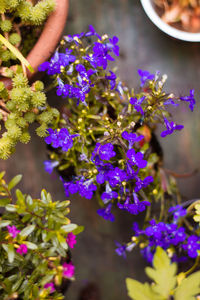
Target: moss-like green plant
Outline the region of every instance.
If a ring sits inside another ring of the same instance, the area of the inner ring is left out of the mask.
[[[28,143],[30,139],[30,135],[28,131],[29,125],[35,121],[39,122],[39,126],[36,130],[37,135],[44,138],[47,127],[55,121],[59,114],[57,110],[49,107],[46,100],[46,96],[43,90],[44,86],[42,82],[38,81],[30,85],[26,74],[25,65],[31,69],[24,58],[20,53],[27,54],[33,45],[27,40],[26,36],[30,37],[34,43],[38,33],[38,25],[42,24],[48,15],[53,9],[55,4],[54,0],[43,0],[34,5],[32,2],[23,0],[3,1],[0,4],[0,34],[2,38],[0,40],[0,76],[9,78],[12,82],[12,88],[8,89],[4,83],[5,81],[0,81],[0,118],[1,122],[0,133],[0,159],[7,159],[15,149],[16,143],[19,141],[23,143]],[[29,33],[26,28],[33,28]]]
[[[13,196],[12,190],[21,179],[22,175],[17,175],[7,184],[4,178],[4,171],[0,175],[0,206],[3,210],[0,219],[0,299],[64,299],[63,295],[57,292],[58,288],[64,279],[73,279],[74,267],[71,261],[69,250],[71,244],[68,238],[72,236],[75,240],[75,235],[79,233],[83,228],[71,223],[68,215],[70,211],[69,206],[70,201],[52,201],[51,195],[44,190],[41,193],[41,198],[33,198],[29,195],[23,194],[18,188],[15,192],[16,197]]]

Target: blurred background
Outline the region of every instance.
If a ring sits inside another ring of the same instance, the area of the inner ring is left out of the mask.
[[[117,35],[120,41],[120,57],[116,63],[118,67],[117,75],[131,87],[136,87],[139,83],[137,69],[141,68],[154,73],[158,70],[163,74],[168,74],[168,80],[166,86],[166,91],[173,92],[177,95],[188,95],[190,89],[194,88],[197,101],[196,109],[193,113],[189,111],[187,104],[174,111],[174,118],[178,124],[184,124],[185,129],[160,141],[164,149],[165,161],[166,168],[182,173],[190,172],[200,166],[200,124],[199,120],[200,70],[200,45],[196,43],[187,43],[174,40],[158,30],[151,22],[145,14],[139,0],[71,0],[69,14],[65,29],[65,34],[73,34],[88,30],[88,25],[92,24],[100,34]],[[116,211],[116,222],[112,223],[104,220],[96,214],[97,204],[94,200],[87,200],[75,197],[71,199],[71,217],[72,221],[85,226],[85,231],[77,237],[78,241],[73,252],[73,261],[76,267],[76,280],[71,286],[66,299],[73,300],[123,300],[128,299],[125,284],[125,278],[130,277],[140,280],[145,280],[143,268],[145,264],[137,249],[129,254],[126,261],[115,253],[115,241],[121,242],[128,241],[132,234],[131,229],[134,217],[122,212]],[[8,180],[16,174],[23,174],[23,191],[37,197],[41,188],[46,188],[52,195],[54,199],[65,200],[63,187],[56,173],[51,176],[44,171],[43,162],[46,158],[46,148],[44,142],[35,135],[33,127],[31,142],[27,145],[18,145],[16,153],[6,162],[0,162],[1,171],[5,168]],[[187,199],[200,198],[200,173],[192,177],[178,180],[181,193]],[[59,107],[64,100],[57,97],[53,90],[49,94],[49,101]],[[80,290],[86,288],[90,283],[90,298],[85,296],[80,297]],[[97,296],[99,289],[101,296]]]

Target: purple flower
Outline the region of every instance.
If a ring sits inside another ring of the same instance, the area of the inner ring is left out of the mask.
[[[196,101],[194,97],[194,89],[192,89],[190,90],[190,94],[189,96],[181,97],[180,96],[180,100],[184,101],[189,102],[189,107],[192,112],[196,103]]]
[[[117,77],[115,73],[111,71],[109,71],[110,73],[110,75],[106,75],[106,79],[110,81],[111,90],[113,90],[115,88],[116,84],[116,79]]]
[[[150,246],[148,246],[144,248],[140,251],[146,261],[150,264],[152,264],[155,252],[155,250],[152,250]]]
[[[52,170],[60,164],[58,163],[60,162],[56,161],[47,160],[45,161],[44,162],[45,171],[49,173],[50,174],[54,171]]]
[[[49,134],[45,139],[46,144],[52,144],[53,149],[54,148],[58,148],[60,144],[60,142],[58,138],[58,133],[56,129],[54,132],[54,130],[50,128],[47,130]]]
[[[144,137],[143,135],[138,136],[136,133],[129,133],[126,131],[125,130],[122,134],[122,138],[123,138],[129,141],[129,147],[131,148],[135,142],[137,142],[141,141]]]
[[[118,255],[124,257],[122,258],[126,258],[126,246],[124,245],[119,244],[121,243],[116,242],[115,243],[118,248],[115,249],[115,251]]]
[[[143,116],[144,114],[144,112],[142,106],[141,106],[143,101],[145,100],[145,96],[142,96],[142,97],[138,99],[135,97],[136,98],[131,97],[130,100],[130,104],[132,104],[137,112],[142,114]]]
[[[114,147],[111,143],[106,143],[108,144],[101,145],[99,148],[99,155],[102,160],[109,160],[116,155],[115,151],[114,150],[113,151]]]
[[[154,253],[157,246],[159,246],[166,250],[167,249],[172,246],[176,246],[183,247],[182,242],[183,244],[186,238],[185,228],[183,227],[178,227],[177,224],[173,223],[171,224],[162,222],[156,223],[154,219],[149,222],[151,224],[144,230],[139,230],[138,225],[138,223],[134,224],[134,229],[136,233],[136,236],[140,236],[143,235],[147,238],[148,242],[148,245],[142,251],[143,255],[150,261],[149,259],[153,253]],[[187,245],[185,245],[185,250],[188,250]]]
[[[111,203],[105,208],[99,209],[98,208],[97,213],[101,216],[106,220],[110,220],[109,221],[113,222],[115,218],[114,217],[114,216],[111,212],[112,205]]]
[[[144,234],[144,230],[140,230],[139,227],[138,223],[136,221],[135,223],[134,221],[133,226],[132,228],[135,233],[135,236],[139,236],[143,234]]]
[[[166,130],[161,133],[161,137],[166,137],[164,136],[170,135],[176,130],[181,130],[185,127],[182,125],[176,125],[173,121],[169,122],[166,118],[164,118],[165,126],[166,126]]]
[[[200,238],[194,235],[192,235],[188,238],[187,243],[188,244],[183,244],[182,247],[186,252],[187,250],[188,256],[192,258],[196,258],[198,255],[198,250],[200,250]]]
[[[47,74],[50,75],[60,74],[61,72],[61,66],[65,67],[76,60],[76,56],[72,55],[71,56],[72,50],[66,49],[66,52],[64,53],[59,53],[56,51],[54,55],[50,60],[50,62],[45,62],[38,67],[38,70],[41,71],[46,71],[47,69]]]
[[[139,213],[144,211],[146,208],[146,206],[150,206],[152,204],[148,201],[139,201],[139,200],[136,193],[133,193],[133,195],[134,203],[130,203],[130,197],[127,197],[126,201],[122,204],[118,203],[118,207],[123,210],[127,210],[130,213],[134,215],[138,215]]]
[[[117,45],[119,41],[118,37],[114,36],[112,36],[114,37],[109,39],[109,43],[106,44],[108,49],[113,51],[113,53],[117,56],[119,56],[119,49],[120,49],[118,45]]]
[[[147,71],[139,69],[138,72],[138,73],[140,77],[141,83],[141,87],[143,87],[145,85],[146,81],[150,80],[154,80],[155,76],[154,74],[151,74]]]
[[[113,151],[114,147],[111,143],[109,143],[102,145],[99,143],[97,143],[95,147],[93,152],[92,153],[92,160],[94,159],[96,155],[99,155],[100,159],[103,160],[109,160],[116,155],[115,151],[114,150]]]
[[[173,222],[176,223],[178,222],[179,218],[183,217],[187,214],[187,210],[185,209],[180,205],[175,205],[177,206],[171,207],[168,211],[169,213],[173,213]]]
[[[135,165],[139,168],[145,168],[147,165],[147,161],[145,160],[143,160],[144,155],[140,152],[138,152],[136,153],[134,149],[129,149],[127,152],[127,158],[129,158],[131,164]]]
[[[73,277],[74,276],[75,268],[73,264],[71,263],[73,262],[68,262],[70,263],[64,263],[63,266],[63,276],[69,278]]]
[[[67,97],[69,94],[69,85],[64,85],[64,84],[60,78],[58,76],[57,80],[58,84],[57,90],[56,92],[58,96],[62,96]]]
[[[14,226],[9,226],[8,224],[7,228],[10,235],[14,238],[17,236],[20,231],[21,230],[19,230],[13,225]]]
[[[108,60],[113,61],[114,61],[114,59],[109,53],[107,46],[101,43],[95,41],[93,49],[93,54],[92,56],[86,55],[84,58],[90,62],[91,66],[95,68],[96,69],[97,67],[101,67],[105,70],[107,68],[107,64]]]
[[[16,249],[17,253],[19,253],[21,255],[26,254],[28,249],[26,245],[25,244],[21,244],[17,250]]]
[[[89,25],[89,32],[88,32],[84,35],[87,37],[93,36],[97,36],[100,40],[101,38],[101,36],[97,33],[92,25]]]
[[[69,233],[68,233],[66,241],[69,246],[69,247],[73,249],[75,244],[76,244],[77,240],[76,242],[76,236],[71,232]]]
[[[64,187],[66,196],[69,197],[71,193],[72,194],[78,193],[79,189],[79,187],[78,182],[74,183],[75,182],[64,182],[62,179]]]
[[[135,177],[136,180],[135,185],[136,185],[135,188],[135,192],[137,192],[141,190],[142,188],[146,188],[152,181],[153,183],[153,179],[154,180],[152,176],[148,176],[143,179],[145,180],[140,179],[139,177]]]
[[[169,99],[167,100],[162,104],[167,105],[173,105],[175,107],[179,106],[179,104],[174,102],[174,100],[173,99]]]
[[[91,179],[89,180],[80,180],[78,184],[79,186],[79,192],[80,196],[85,197],[87,199],[91,199],[93,196],[93,192],[97,190],[97,186],[93,184]]]
[[[81,196],[86,198],[87,199],[91,199],[93,196],[93,192],[96,191],[97,187],[97,186],[92,183],[93,181],[93,179],[84,180],[84,178],[81,179],[76,181],[77,182],[64,182],[61,177],[61,179],[63,182],[64,187],[66,196],[69,197],[70,194],[73,194],[78,192],[80,195]]]
[[[62,151],[67,152],[73,145],[73,138],[80,136],[78,134],[72,135],[69,133],[68,129],[64,128],[61,128],[59,132],[56,128],[55,131],[50,128],[49,130],[48,128],[49,137],[48,135],[45,139],[45,142],[48,144],[52,144],[52,147],[55,148],[61,147],[62,149]]]
[[[55,287],[53,282],[49,283],[46,283],[44,286],[45,289],[50,289],[50,293],[53,293],[55,291]]]
[[[112,170],[108,172],[107,177],[108,175],[108,180],[111,187],[115,187],[116,185],[121,184],[121,182],[126,180],[127,178],[126,172],[123,170],[117,167]]]
[[[104,203],[105,204],[112,200],[112,199],[116,199],[118,197],[118,193],[114,191],[110,190],[112,191],[107,192],[103,192],[101,196],[101,198]]]

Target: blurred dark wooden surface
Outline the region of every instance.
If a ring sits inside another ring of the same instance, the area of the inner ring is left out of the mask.
[[[169,76],[166,89],[180,95],[188,94],[190,88],[195,88],[198,103],[200,92],[199,84],[200,76],[200,45],[177,41],[170,38],[161,32],[152,24],[143,11],[139,0],[73,0],[70,4],[70,12],[64,33],[71,34],[87,30],[88,24],[93,24],[99,33],[107,33],[111,35],[116,35],[120,38],[121,56],[117,63],[118,67],[118,75],[131,86],[136,86],[139,82],[137,74],[137,68],[146,69],[152,72],[159,70]],[[128,240],[131,233],[132,218],[126,214],[116,212],[117,220],[114,224],[108,223],[96,215],[97,204],[91,200],[77,199],[73,198],[71,205],[71,220],[85,226],[85,230],[78,238],[78,242],[73,252],[74,262],[76,266],[76,281],[71,287],[67,299],[76,300],[80,289],[89,282],[93,281],[101,288],[102,300],[114,300],[129,299],[126,295],[125,280],[127,276],[143,280],[143,261],[137,252],[132,252],[125,261],[114,253],[114,240],[121,242]],[[18,145],[16,153],[6,162],[0,162],[0,168],[6,170],[8,179],[18,173],[23,174],[23,190],[37,197],[41,188],[45,188],[50,191],[55,199],[65,200],[63,188],[56,175],[50,176],[43,171],[43,162],[46,158],[44,142],[33,134],[32,141],[27,145]],[[176,111],[174,116],[177,121],[185,125],[185,130],[169,137],[161,141],[164,148],[166,167],[181,172],[189,172],[200,165],[199,153],[200,141],[199,102],[193,114],[185,107]],[[187,180],[180,180],[179,183],[182,194],[189,198],[200,196],[200,174]],[[62,99],[57,99],[54,92],[49,93],[50,101],[62,103]]]

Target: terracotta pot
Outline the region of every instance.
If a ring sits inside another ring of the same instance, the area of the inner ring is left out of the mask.
[[[67,16],[68,14],[69,0],[56,0],[56,8],[48,18],[45,25],[43,30],[37,42],[33,48],[28,55],[27,59],[35,71],[36,72],[32,73],[27,69],[27,73],[29,80],[33,80],[38,70],[39,65],[49,58],[53,53],[61,37],[66,21]],[[7,88],[11,89],[12,84],[10,79],[3,77],[0,80],[4,82]]]

